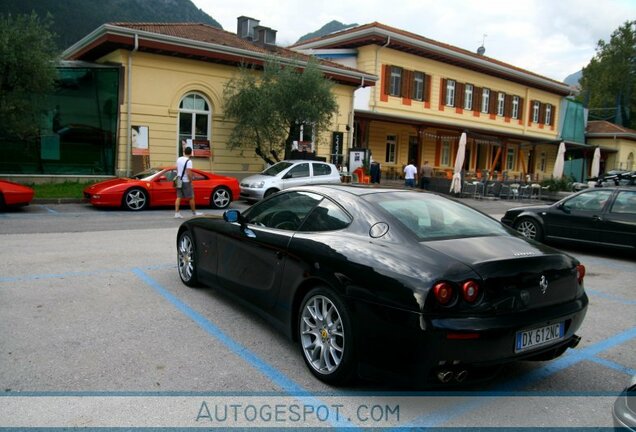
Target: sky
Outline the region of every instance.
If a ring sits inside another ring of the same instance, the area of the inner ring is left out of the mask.
[[[192,0],[194,4],[220,23],[224,30],[236,33],[236,18],[243,15],[259,20],[261,25],[277,30],[277,44],[283,46],[291,45],[304,35],[317,30],[330,21],[336,20],[344,24],[367,24],[375,21],[474,52],[483,42],[486,49],[485,55],[532,72],[560,81],[583,68],[594,57],[599,40],[609,41],[612,33],[628,20],[636,20],[636,0],[472,0],[271,0]]]

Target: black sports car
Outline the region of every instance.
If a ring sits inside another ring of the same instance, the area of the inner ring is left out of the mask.
[[[178,273],[187,286],[205,285],[220,288],[264,314],[287,335],[297,341],[308,368],[319,380],[340,385],[357,376],[410,383],[449,384],[489,377],[504,363],[519,360],[545,360],[555,358],[578,343],[577,331],[585,316],[588,300],[583,287],[585,268],[576,259],[523,237],[489,217],[458,202],[434,194],[415,191],[340,185],[297,187],[276,194],[240,213],[236,210],[226,211],[223,218],[201,217],[183,222],[177,233]]]
[[[500,221],[505,224],[512,227],[525,236],[538,241],[564,240],[595,245],[600,245],[632,250],[636,249],[636,188],[627,187],[617,188],[597,188],[587,189],[563,199],[551,205],[539,206],[517,207],[508,210]]]

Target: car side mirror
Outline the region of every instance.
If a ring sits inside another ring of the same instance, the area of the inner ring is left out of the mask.
[[[570,212],[570,208],[568,207],[563,203],[559,203],[556,207],[558,210],[562,211],[567,214],[571,213]]]
[[[160,182],[164,182],[169,181],[168,178],[164,175],[163,175],[158,178],[159,183]]]
[[[283,177],[283,179],[288,179],[293,177],[292,174],[293,173],[288,173],[290,172],[286,173]]]
[[[240,222],[242,220],[240,212],[237,210],[228,210],[223,213],[223,219],[227,222],[233,223]]]

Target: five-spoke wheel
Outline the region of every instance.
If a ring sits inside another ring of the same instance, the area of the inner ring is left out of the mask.
[[[232,197],[231,191],[227,187],[220,186],[213,191],[211,198],[211,204],[212,208],[220,209],[224,209],[228,207],[231,201]]]
[[[125,208],[132,211],[136,211],[143,210],[146,206],[148,202],[148,197],[147,192],[142,189],[138,188],[134,188],[127,191],[124,196],[123,203]]]

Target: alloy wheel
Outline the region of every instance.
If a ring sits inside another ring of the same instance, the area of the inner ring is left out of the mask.
[[[194,248],[192,239],[189,233],[184,233],[179,240],[178,249],[178,268],[179,274],[183,282],[187,284],[194,283]]]
[[[526,219],[520,222],[517,227],[517,231],[526,237],[530,239],[535,239],[537,235],[537,228],[536,224],[532,221]]]
[[[147,199],[146,193],[140,189],[134,189],[126,193],[125,199],[125,203],[127,208],[134,211],[141,210],[145,207]]]
[[[300,333],[302,350],[308,362],[315,371],[325,375],[334,373],[342,362],[345,350],[345,334],[342,319],[336,306],[329,298],[323,295],[317,295],[312,297],[306,302],[302,312],[300,323]]]
[[[230,198],[230,193],[227,189],[223,188],[219,188],[213,192],[212,198],[212,202],[214,207],[220,209],[226,208],[230,203],[231,199]]]

